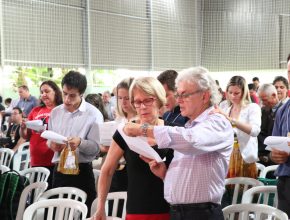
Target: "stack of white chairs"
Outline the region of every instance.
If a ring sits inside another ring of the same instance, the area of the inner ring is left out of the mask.
[[[266,178],[266,177],[269,172],[273,172],[277,169],[279,165],[271,165],[266,167],[260,172],[259,178],[260,177],[261,178]]]
[[[39,200],[42,200],[56,198],[63,198],[70,199],[82,202],[83,203],[85,203],[87,198],[87,194],[82,190],[78,188],[72,187],[59,187],[57,188],[49,189],[40,196]]]
[[[19,171],[20,174],[27,177],[28,178],[30,183],[39,182],[47,182],[48,178],[50,174],[50,172],[47,168],[43,167],[34,167],[30,168]]]

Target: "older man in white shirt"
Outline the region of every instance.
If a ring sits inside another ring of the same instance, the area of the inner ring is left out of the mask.
[[[201,67],[183,70],[176,79],[177,85],[177,92],[176,97],[179,104],[182,116],[187,116],[189,120],[184,127],[176,127],[140,125],[129,123],[124,128],[125,133],[130,136],[145,136],[154,138],[159,148],[169,148],[174,149],[174,157],[168,168],[162,163],[158,163],[154,160],[144,159],[150,166],[153,173],[164,180],[164,194],[165,198],[171,206],[171,219],[178,220],[200,219],[207,220],[218,220],[223,219],[222,209],[220,204],[224,190],[224,182],[227,174],[230,157],[234,140],[234,136],[232,127],[229,121],[222,115],[214,113],[214,105],[219,103],[220,98],[215,82],[209,75],[207,70]]]

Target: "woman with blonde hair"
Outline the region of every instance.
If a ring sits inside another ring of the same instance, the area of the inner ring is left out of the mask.
[[[235,177],[244,177],[257,178],[257,171],[255,163],[258,159],[258,146],[257,137],[260,132],[261,120],[261,110],[259,106],[255,103],[251,103],[251,101],[246,81],[242,76],[233,76],[230,80],[226,88],[228,105],[222,108],[216,107],[215,111],[220,113],[224,115],[231,123],[233,127],[235,135],[235,142],[231,156],[230,160],[229,171],[227,176],[228,178]]]
[[[152,173],[148,164],[143,161],[138,154],[131,150],[118,131],[116,131],[104,164],[102,167],[98,187],[98,205],[97,210],[93,218],[95,220],[105,220],[105,203],[113,175],[118,164],[119,159],[124,156],[126,160],[126,164],[128,180],[126,215],[126,220],[169,220],[169,204],[164,200],[163,185],[163,181]],[[142,78],[135,79],[130,88],[129,93],[129,99],[137,113],[138,119],[133,121],[144,126],[153,125],[164,125],[164,121],[158,117],[159,115],[159,110],[166,103],[165,90],[159,81],[152,77],[140,77]],[[163,158],[166,157],[166,164],[169,164],[173,156],[172,150],[164,149],[158,149],[155,142],[148,138],[147,142],[152,144],[154,150]]]

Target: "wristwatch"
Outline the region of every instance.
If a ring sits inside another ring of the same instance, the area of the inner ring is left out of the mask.
[[[145,123],[141,125],[142,135],[146,137],[147,137],[147,132],[149,125],[148,123]]]

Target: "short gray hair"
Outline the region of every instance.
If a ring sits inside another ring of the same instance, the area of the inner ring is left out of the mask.
[[[194,67],[186,69],[185,69],[181,71],[178,75],[176,81],[177,86],[179,82],[185,81],[191,84],[195,84],[199,87],[201,91],[209,91],[211,96],[210,99],[210,106],[212,106],[220,103],[221,99],[222,98],[215,81],[212,78],[209,74],[209,72],[206,68],[202,67]]]
[[[264,92],[267,96],[271,96],[273,94],[277,95],[277,91],[274,85],[272,84],[271,84],[267,83],[269,84],[264,84],[260,86],[258,90],[258,92],[259,96],[261,92]]]

